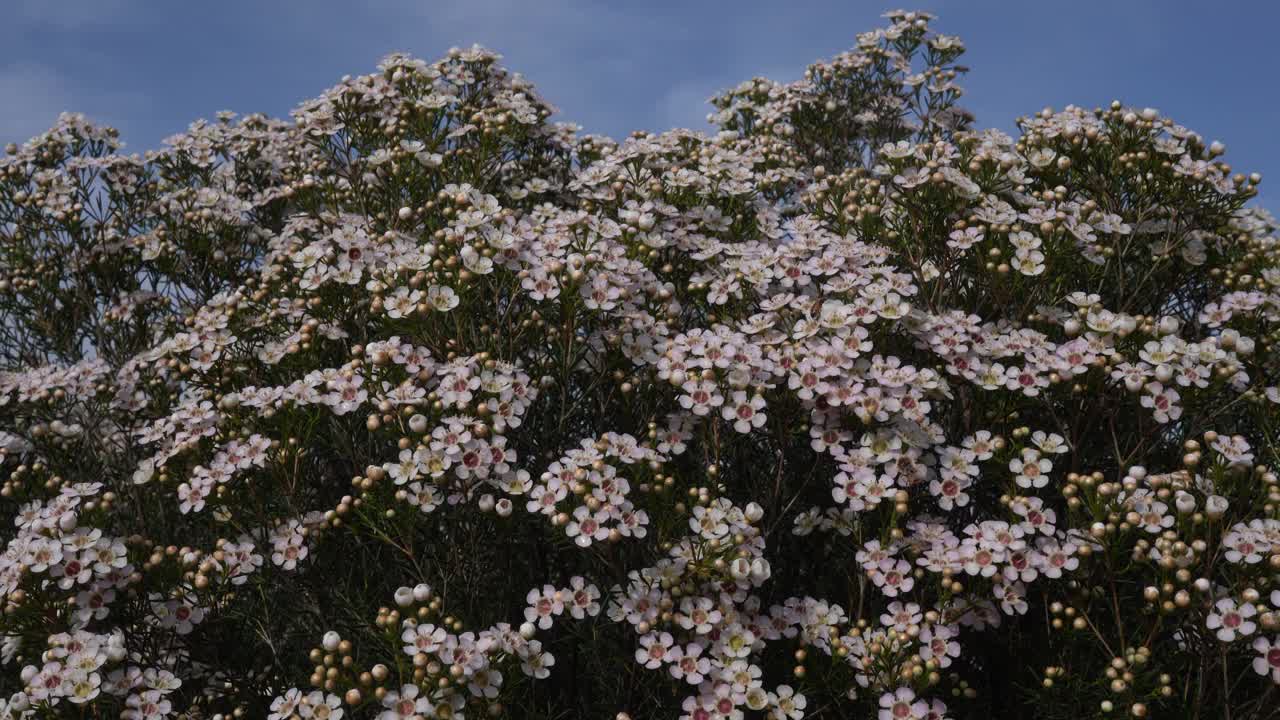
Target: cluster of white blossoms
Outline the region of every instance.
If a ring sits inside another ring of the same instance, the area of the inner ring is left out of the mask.
[[[301,105],[289,121],[221,114],[142,156],[120,154],[116,133],[71,114],[0,161],[0,512],[15,518],[0,557],[0,719],[50,717],[349,719],[596,716],[792,720],[876,713],[883,720],[1026,716],[1157,715],[1195,706],[1261,718],[1280,670],[1280,244],[1272,216],[1247,204],[1261,178],[1232,172],[1221,147],[1149,109],[1069,107],[1019,119],[1019,137],[982,129],[958,106],[961,41],[930,32],[926,13],[889,12],[889,24],[791,84],[756,78],[712,99],[716,135],[680,130],[613,141],[547,121],[554,109],[480,47],[427,63],[399,55]]]

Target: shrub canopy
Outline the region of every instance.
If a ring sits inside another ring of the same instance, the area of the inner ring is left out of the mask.
[[[1149,109],[1069,107],[1018,119],[1018,138],[978,126],[959,106],[962,42],[928,30],[929,15],[903,12],[789,85],[756,78],[713,98],[715,135],[679,130],[612,141],[548,119],[554,108],[485,49],[456,50],[432,64],[399,55],[301,105],[288,121],[221,114],[142,156],[120,154],[117,133],[73,115],[0,159],[0,511],[12,519],[0,558],[1,718],[691,718],[1194,717],[1273,718],[1280,673],[1280,496],[1276,473],[1280,411],[1280,254],[1272,216],[1247,204],[1261,178],[1232,173],[1219,146]]]

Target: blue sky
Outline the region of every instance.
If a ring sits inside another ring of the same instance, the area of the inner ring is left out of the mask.
[[[336,83],[345,74],[367,74],[387,52],[404,51],[431,60],[453,47],[481,43],[504,54],[504,65],[534,81],[564,119],[617,138],[634,129],[660,130],[679,125],[705,130],[706,96],[757,74],[785,81],[798,78],[808,63],[853,46],[855,34],[882,25],[881,12],[897,6],[859,0],[811,0],[710,2],[658,0],[595,2],[587,0],[221,0],[214,2],[119,0],[6,0],[0,29],[0,142],[21,141],[45,129],[62,109],[79,111],[120,129],[130,151],[150,149],[197,118],[225,109],[285,116],[297,103]],[[1049,106],[1106,104],[1113,99],[1158,109],[1207,137],[1227,143],[1227,160],[1240,170],[1272,175],[1261,187],[1264,203],[1280,176],[1280,144],[1272,140],[1280,123],[1280,99],[1273,88],[1280,73],[1280,55],[1268,49],[1280,20],[1280,4],[1267,2],[1152,0],[982,2],[982,0],[923,2],[903,7],[936,12],[935,30],[963,37],[968,48],[967,104],[982,125],[1012,129],[1013,118]]]

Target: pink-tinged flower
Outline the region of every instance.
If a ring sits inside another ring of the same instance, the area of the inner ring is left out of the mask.
[[[890,627],[899,632],[906,632],[910,626],[918,625],[922,618],[919,605],[915,603],[904,603],[895,601],[888,604],[886,611],[880,617],[881,626]]]
[[[1025,598],[1026,590],[1022,582],[1018,581],[998,582],[993,585],[993,594],[1000,603],[1001,610],[1008,615],[1021,615],[1027,613],[1029,606]]]
[[[924,715],[922,720],[947,720],[946,712],[947,710],[945,703],[937,699],[930,699],[928,711]]]
[[[567,536],[574,538],[574,542],[580,547],[589,547],[593,541],[602,541],[609,537],[609,528],[605,525],[609,518],[608,513],[602,510],[593,514],[586,505],[582,505],[575,509],[572,520],[565,526]]]
[[[919,652],[921,659],[927,661],[931,659],[936,660],[941,668],[949,667],[953,658],[960,657],[961,645],[953,639],[959,634],[953,626],[941,625],[927,626],[920,634],[919,639],[921,647]]]
[[[177,492],[180,503],[179,508],[181,513],[186,514],[190,512],[198,512],[204,508],[206,492],[204,488],[199,483],[195,484],[182,483],[179,487]]]
[[[1256,615],[1256,608],[1250,603],[1237,604],[1233,598],[1223,598],[1216,603],[1206,619],[1206,627],[1210,630],[1216,630],[1215,634],[1221,642],[1231,642],[1240,637],[1248,636],[1256,630],[1256,625],[1248,619]]]
[[[788,685],[780,685],[774,693],[770,695],[770,701],[771,709],[769,714],[770,720],[799,720],[804,717],[804,710],[807,706],[807,700],[803,694],[796,693],[793,688]]]
[[[541,591],[535,588],[530,590],[527,596],[528,606],[523,613],[527,622],[537,622],[538,627],[545,630],[551,627],[553,617],[562,614],[564,610],[563,600],[560,592],[550,585],[545,585]]]
[[[408,628],[403,631],[401,638],[404,643],[402,649],[405,654],[411,657],[419,653],[431,654],[436,652],[442,647],[447,635],[446,629],[428,623],[422,623],[414,627]]]
[[[1145,387],[1146,393],[1139,399],[1142,406],[1153,410],[1153,414],[1156,421],[1163,424],[1179,418],[1183,409],[1177,404],[1180,398],[1179,393],[1171,388],[1164,388],[1160,382],[1152,382]]]
[[[871,578],[884,595],[888,597],[895,597],[901,593],[909,592],[914,585],[914,579],[911,574],[911,565],[905,560],[886,559],[882,561],[876,570],[871,573]]]
[[[1045,540],[1039,544],[1038,549],[1042,557],[1040,568],[1041,572],[1047,577],[1055,579],[1061,578],[1065,572],[1074,571],[1079,565],[1079,559],[1074,555],[1078,547],[1072,543],[1060,544],[1055,540]]]
[[[762,426],[766,420],[766,416],[762,411],[766,404],[765,400],[761,395],[757,394],[748,399],[745,391],[733,391],[732,400],[724,405],[721,410],[722,418],[733,421],[735,430],[741,433],[748,433],[754,428]]]
[[[1260,637],[1255,640],[1252,647],[1260,655],[1253,660],[1252,665],[1254,671],[1263,676],[1269,676],[1273,683],[1280,684],[1280,636],[1276,636],[1273,640],[1269,641],[1265,637]]]
[[[699,635],[710,633],[715,625],[721,621],[721,614],[719,610],[714,608],[714,604],[711,599],[703,597],[686,597],[681,602],[680,611],[675,618],[678,624],[686,630],[692,630]]]
[[[299,706],[303,702],[303,697],[300,690],[293,688],[288,690],[282,695],[275,698],[270,707],[271,712],[268,716],[268,720],[284,720],[294,715]]]
[[[1222,541],[1223,547],[1227,549],[1224,553],[1225,560],[1234,563],[1256,564],[1263,559],[1262,551],[1265,550],[1265,546],[1260,546],[1251,530],[1245,529],[1234,529],[1225,536]],[[1244,528],[1243,524],[1235,526],[1237,528]]]
[[[338,695],[317,690],[308,694],[299,708],[299,715],[306,720],[341,720],[345,715],[345,711],[341,708],[342,700]]]
[[[929,488],[930,494],[937,498],[938,506],[944,510],[951,510],[956,507],[963,507],[969,504],[970,498],[966,491],[972,484],[972,479],[966,474],[948,472],[943,474],[941,478],[936,478],[930,481]]]
[[[469,677],[467,687],[473,696],[487,698],[496,698],[500,691],[503,679],[502,675],[498,670],[487,668],[476,671]]]
[[[922,720],[929,711],[928,703],[918,698],[909,687],[900,687],[893,692],[883,694],[879,699],[880,708],[878,715],[878,720]]]
[[[680,406],[698,416],[705,416],[712,410],[723,405],[724,399],[715,383],[709,380],[687,380],[682,387],[684,393],[678,399]]]
[[[669,658],[672,663],[668,669],[672,677],[678,680],[682,679],[692,685],[697,685],[703,682],[711,669],[710,659],[702,656],[704,649],[702,645],[695,643],[691,643],[683,647],[678,645],[671,650]]]
[[[404,684],[400,690],[387,692],[382,701],[385,710],[377,716],[377,720],[415,720],[416,718],[430,716],[434,711],[434,707],[428,698],[420,695],[420,688],[413,684]]]
[[[665,662],[671,661],[670,653],[674,641],[670,633],[663,632],[659,633],[649,633],[640,637],[640,647],[635,652],[636,661],[648,669],[657,669]]]
[[[1042,488],[1048,484],[1048,474],[1053,466],[1051,461],[1046,458],[1041,457],[1039,452],[1031,448],[1023,448],[1021,457],[1010,461],[1009,469],[1016,474],[1015,481],[1019,487],[1028,488]]]
[[[544,679],[550,675],[550,668],[555,665],[555,658],[551,653],[542,651],[541,642],[534,640],[529,642],[527,653],[521,654],[522,660],[521,669],[526,675],[535,679]]]
[[[573,576],[571,580],[571,587],[565,591],[562,591],[562,596],[566,596],[570,599],[568,605],[571,616],[576,619],[582,619],[586,616],[595,616],[599,613],[601,608],[598,601],[600,593],[594,584],[587,584],[582,576]]]

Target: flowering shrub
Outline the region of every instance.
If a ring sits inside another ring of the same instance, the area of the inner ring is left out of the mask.
[[[454,51],[434,65],[393,55],[373,75],[345,80],[283,121],[222,114],[143,156],[120,154],[116,133],[73,115],[0,159],[0,513],[13,518],[0,563],[3,718],[689,718],[1233,717],[1275,717],[1280,668],[1280,388],[1280,252],[1271,215],[1246,205],[1261,178],[1232,173],[1217,145],[1149,109],[1069,107],[1019,119],[1019,138],[981,129],[958,107],[961,41],[929,31],[927,14],[902,12],[790,85],[757,78],[713,98],[716,136],[681,130],[614,141],[546,120],[554,110],[484,49]]]

